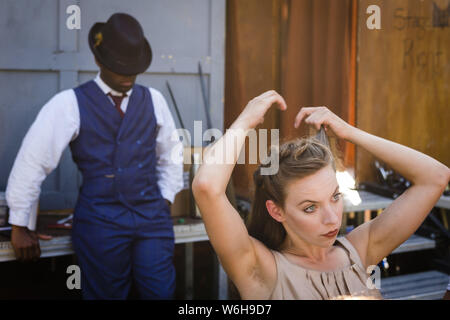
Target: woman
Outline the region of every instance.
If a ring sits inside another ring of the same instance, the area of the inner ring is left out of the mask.
[[[250,101],[243,111],[223,137],[205,151],[203,161],[193,182],[193,191],[211,242],[226,272],[235,285],[243,299],[329,299],[344,295],[381,297],[377,289],[369,289],[366,284],[368,267],[377,264],[414,233],[438,200],[450,178],[450,169],[428,156],[404,146],[372,135],[349,125],[324,107],[302,108],[295,119],[294,127],[298,127],[302,121],[319,129],[323,126],[328,133],[351,142],[367,150],[412,182],[411,186],[376,218],[359,226],[344,237],[336,238],[342,220],[343,204],[336,178],[333,158],[328,148],[314,139],[300,139],[287,143],[279,148],[279,171],[273,175],[262,176],[259,168],[254,175],[256,188],[254,202],[247,229],[239,214],[228,201],[225,193],[226,187],[248,131],[263,121],[266,112],[272,104],[277,104],[282,111],[287,108],[284,99],[274,91],[268,91]],[[220,160],[221,150],[233,153],[233,163]],[[237,140],[238,148],[233,147]]]

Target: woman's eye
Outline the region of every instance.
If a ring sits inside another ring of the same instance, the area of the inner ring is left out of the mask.
[[[335,201],[338,201],[340,199],[341,195],[341,193],[336,193],[338,194],[335,194],[333,198],[334,198]]]
[[[315,205],[312,205],[310,206],[305,209],[303,210],[308,213],[312,213],[314,211],[315,207]]]

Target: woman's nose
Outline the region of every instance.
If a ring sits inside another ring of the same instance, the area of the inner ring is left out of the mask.
[[[323,223],[326,225],[337,225],[338,223],[339,217],[338,219],[338,214],[333,208],[329,207],[325,207],[324,209],[323,218]]]

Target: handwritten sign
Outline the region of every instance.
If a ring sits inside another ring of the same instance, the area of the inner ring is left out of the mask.
[[[357,3],[359,8],[358,17],[357,76],[356,112],[357,126],[372,133],[403,144],[423,152],[446,164],[450,164],[450,137],[445,130],[450,118],[450,33],[449,16],[450,0],[379,0],[375,3],[380,7],[381,23],[382,28],[375,32],[366,27],[367,14],[365,9],[376,2],[368,0],[361,0]],[[375,181],[373,166],[373,157],[364,150],[357,148],[356,152],[357,172],[358,181],[367,180]]]

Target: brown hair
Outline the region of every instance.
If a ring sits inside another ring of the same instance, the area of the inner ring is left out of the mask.
[[[263,165],[259,166],[253,176],[255,187],[255,192],[251,211],[247,218],[246,224],[249,234],[262,242],[269,248],[273,250],[278,250],[286,236],[286,232],[282,224],[273,219],[268,212],[266,206],[266,201],[271,200],[280,206],[284,206],[284,202],[286,198],[286,187],[288,183],[294,179],[302,178],[308,176],[329,165],[331,165],[336,172],[336,166],[335,161],[325,134],[319,133],[316,137],[300,138],[289,141],[280,146],[278,151],[279,155],[279,169],[277,173],[273,175],[261,175],[261,169]]]

